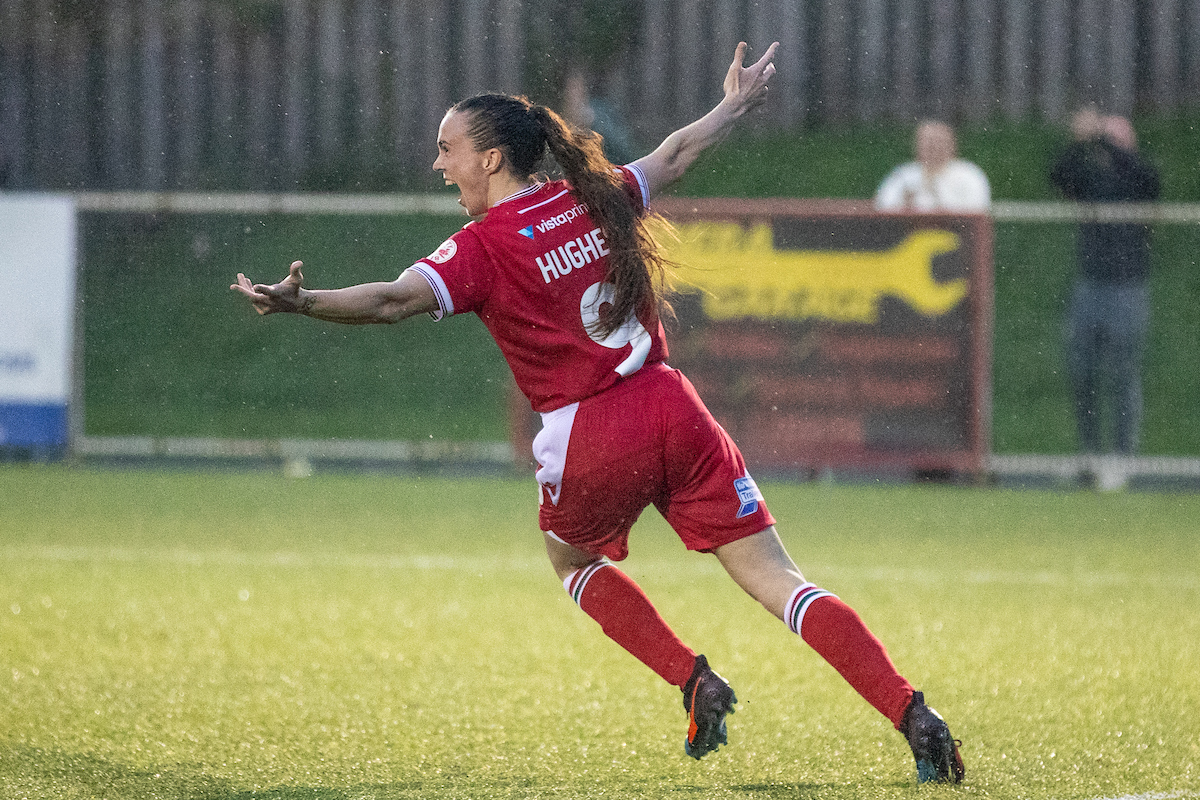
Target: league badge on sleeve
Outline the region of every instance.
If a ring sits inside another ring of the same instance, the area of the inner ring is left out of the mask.
[[[754,480],[748,474],[734,481],[734,486],[739,498],[740,506],[736,518],[743,518],[758,510],[759,503],[763,501],[763,497]]]
[[[457,243],[452,239],[446,239],[427,259],[436,264],[444,264],[455,256],[457,249]]]

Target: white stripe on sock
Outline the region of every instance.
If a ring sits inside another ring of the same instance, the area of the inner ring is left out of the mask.
[[[790,630],[797,635],[801,635],[803,619],[812,602],[821,597],[834,597],[835,595],[810,583],[806,582],[795,589],[785,606],[784,619]]]
[[[575,603],[579,604],[586,585],[593,575],[600,569],[610,564],[606,559],[601,559],[569,574],[563,583],[564,588]]]

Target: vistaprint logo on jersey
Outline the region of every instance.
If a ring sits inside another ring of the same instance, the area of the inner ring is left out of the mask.
[[[534,227],[531,225],[523,228],[519,230],[520,234],[532,240],[534,239]]]
[[[585,214],[587,210],[585,205],[579,204],[558,215],[546,219],[535,225],[537,232],[544,233],[557,227],[564,225]]]

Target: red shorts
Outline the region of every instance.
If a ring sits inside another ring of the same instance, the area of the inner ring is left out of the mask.
[[[621,561],[628,555],[627,538],[633,524],[647,506],[653,503],[690,550],[707,551],[761,531],[775,523],[734,442],[709,413],[690,382],[681,373],[662,364],[652,364],[598,395],[543,415],[544,427],[533,442],[541,493],[539,519],[541,530],[580,549]]]

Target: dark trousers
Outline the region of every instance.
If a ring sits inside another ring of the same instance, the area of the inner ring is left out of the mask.
[[[1080,447],[1084,453],[1099,453],[1103,450],[1101,416],[1105,408],[1113,417],[1115,436],[1112,449],[1121,454],[1132,454],[1137,450],[1143,406],[1141,372],[1150,312],[1149,287],[1145,282],[1108,283],[1079,278],[1072,293],[1066,328],[1068,369],[1071,382]]]

